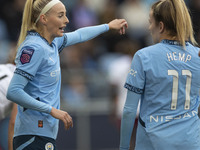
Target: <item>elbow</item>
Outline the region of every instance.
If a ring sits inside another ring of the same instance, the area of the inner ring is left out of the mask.
[[[133,120],[133,123],[136,117],[136,111],[134,111],[130,109],[124,109],[123,111],[122,120],[131,121],[132,122]]]
[[[123,115],[126,116],[127,116],[131,115],[136,114],[136,110],[135,110],[131,108],[124,107],[123,111]]]
[[[9,86],[7,91],[6,98],[11,101],[16,102],[14,101],[15,95],[14,97],[15,93],[15,89]]]

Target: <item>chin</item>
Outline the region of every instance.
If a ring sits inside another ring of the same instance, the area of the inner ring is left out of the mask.
[[[60,36],[61,37],[65,34],[63,33],[61,33]]]
[[[56,37],[62,37],[63,35],[63,33],[58,33]]]

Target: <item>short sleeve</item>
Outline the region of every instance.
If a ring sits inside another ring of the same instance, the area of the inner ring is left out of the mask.
[[[142,61],[141,54],[139,50],[138,52],[136,52],[133,58],[132,62],[131,67],[128,74],[125,85],[123,86],[129,90],[138,94],[142,94],[144,90],[145,78],[144,65],[143,67]]]
[[[18,51],[16,59],[16,69],[14,73],[21,75],[25,77],[30,80],[34,79],[33,78],[36,74],[38,69],[41,64],[44,57],[45,57],[43,49],[38,47],[32,47],[26,46],[24,47],[23,47]]]

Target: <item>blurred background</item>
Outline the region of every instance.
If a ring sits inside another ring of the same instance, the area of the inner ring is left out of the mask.
[[[119,143],[119,134],[121,114],[125,99],[126,91],[123,87],[130,64],[133,56],[136,51],[144,47],[153,44],[148,31],[148,19],[150,6],[157,0],[60,0],[65,4],[67,11],[67,16],[70,22],[67,26],[66,32],[70,32],[82,27],[107,23],[116,18],[125,18],[129,25],[126,35],[121,36],[116,32],[112,31],[104,34],[90,41],[65,48],[60,56],[61,58],[62,80],[61,97],[61,109],[65,110],[73,117],[74,123],[74,128],[66,132],[61,121],[57,141],[57,146],[59,150],[112,150],[118,149]],[[16,45],[20,30],[23,8],[26,0],[0,0],[0,63],[7,63],[10,57],[16,49]],[[185,0],[190,11],[192,18],[196,41],[200,44],[200,0]]]

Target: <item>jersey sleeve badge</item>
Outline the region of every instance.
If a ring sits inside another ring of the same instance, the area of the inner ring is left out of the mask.
[[[20,62],[23,64],[29,63],[33,55],[34,51],[33,49],[24,49],[22,52],[21,56],[20,57]]]

